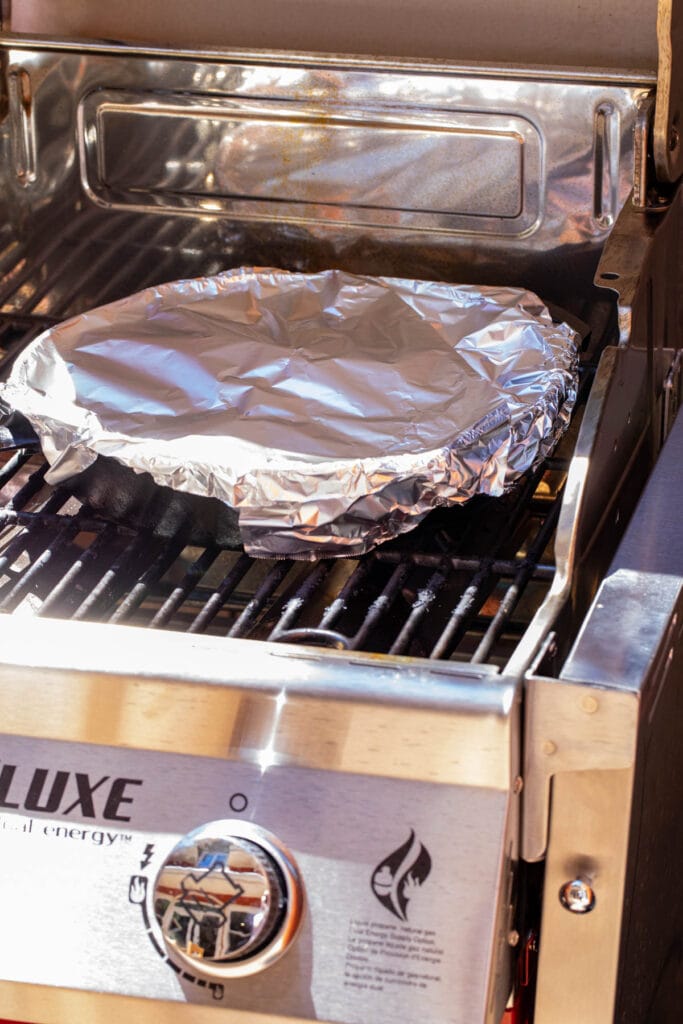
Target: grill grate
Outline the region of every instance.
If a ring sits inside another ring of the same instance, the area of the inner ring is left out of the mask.
[[[559,510],[566,465],[561,459],[551,460],[532,478],[504,499],[476,498],[468,507],[434,512],[416,531],[361,558],[302,563],[289,560],[256,560],[240,551],[187,547],[181,535],[168,540],[99,519],[61,488],[51,489],[44,481],[46,466],[40,454],[20,450],[0,470],[0,612],[39,615],[70,619],[128,623],[151,628],[324,645],[347,649],[504,665],[553,579],[554,570],[548,550]]]
[[[314,563],[255,560],[239,551],[189,547],[181,534],[166,539],[103,521],[64,490],[45,485],[42,455],[29,451],[7,454],[0,468],[0,612],[130,624],[151,628],[329,646],[349,650],[505,665],[554,579],[552,540],[573,440],[567,435],[555,457],[503,499],[476,498],[464,507],[433,512],[418,529],[358,560],[342,559]],[[103,234],[96,211],[88,210],[62,223],[49,224],[30,252],[14,241],[0,252],[0,372],[26,344],[52,323],[152,284],[175,277],[214,273],[235,262],[228,237],[217,237],[207,246],[206,226],[192,221],[189,228],[173,218],[152,224],[133,215],[109,215]],[[585,399],[591,375],[584,373],[582,392]]]

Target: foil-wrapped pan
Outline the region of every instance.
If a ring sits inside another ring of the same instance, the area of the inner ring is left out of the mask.
[[[2,392],[5,401],[26,416],[38,434],[50,468],[47,479],[56,485],[84,472],[98,457],[109,456],[137,473],[149,473],[157,484],[222,501],[237,511],[244,546],[252,555],[308,558],[358,554],[415,526],[434,506],[465,501],[476,494],[501,495],[552,449],[567,424],[577,391],[576,333],[566,324],[555,324],[540,299],[526,290],[356,276],[333,270],[307,275],[268,269],[239,269],[209,278],[171,282],[83,314],[45,332],[20,355]]]

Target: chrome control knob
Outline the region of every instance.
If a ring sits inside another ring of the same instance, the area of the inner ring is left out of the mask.
[[[175,962],[211,977],[222,979],[243,976],[263,969],[280,957],[293,940],[300,922],[303,902],[299,872],[292,857],[274,836],[257,827],[238,820],[223,820],[210,823],[184,836],[165,860],[156,879],[154,889],[154,911],[170,956]]]

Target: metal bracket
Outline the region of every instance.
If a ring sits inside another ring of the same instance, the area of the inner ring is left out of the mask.
[[[658,180],[654,159],[653,142],[656,99],[654,91],[642,95],[636,106],[636,119],[634,127],[634,185],[632,199],[633,206],[640,212],[663,212],[670,206],[672,187]]]
[[[657,34],[658,42],[658,75],[653,144],[655,164],[658,178],[665,182],[676,182],[683,174],[683,141],[680,136],[683,129],[683,3],[672,0],[658,0]]]
[[[638,716],[638,696],[628,692],[532,676],[528,676],[526,685],[525,744],[522,856],[525,860],[533,862],[543,858],[547,845],[551,780],[554,776],[569,772],[631,768],[635,760],[635,740]]]

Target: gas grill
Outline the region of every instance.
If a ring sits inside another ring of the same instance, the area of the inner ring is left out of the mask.
[[[30,441],[3,452],[0,467],[0,848],[5,929],[0,942],[0,1014],[20,1021],[158,1020],[439,1024],[594,1024],[678,1020],[681,1010],[683,893],[674,871],[683,847],[678,795],[683,763],[677,732],[683,659],[683,556],[677,516],[683,424],[677,413],[681,371],[681,172],[675,18],[664,1],[659,14],[660,73],[639,57],[638,20],[618,43],[643,70],[601,70],[230,49],[195,51],[6,35],[1,41],[0,374],[40,332],[68,317],[155,284],[251,264],[305,271],[336,267],[356,273],[530,287],[581,335],[580,388],[571,425],[553,454],[505,495],[431,513],[418,528],[362,557],[308,562],[251,558],[235,538],[197,539],[185,497],[162,488],[143,507],[125,507],[114,468],[101,502],[45,483],[45,459]],[[319,21],[313,22],[311,46],[328,50]]]

